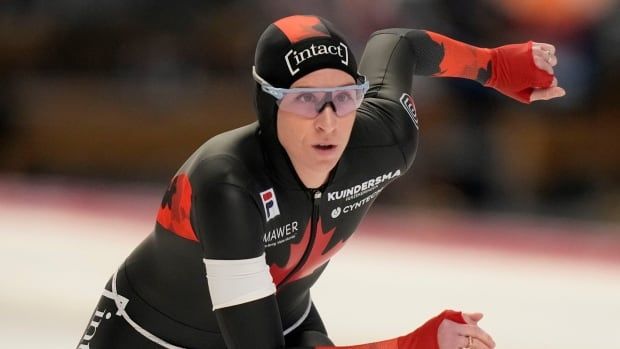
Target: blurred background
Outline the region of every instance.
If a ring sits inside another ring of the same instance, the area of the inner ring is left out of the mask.
[[[560,100],[522,105],[474,82],[455,79],[415,78],[413,94],[421,124],[420,148],[412,171],[384,191],[369,219],[366,240],[383,233],[383,223],[401,220],[392,235],[413,239],[410,244],[431,244],[438,252],[427,257],[443,260],[456,241],[475,251],[482,244],[497,256],[562,256],[549,273],[585,265],[606,265],[599,287],[619,291],[607,299],[599,293],[580,293],[584,300],[605,299],[607,309],[620,310],[619,268],[620,264],[620,108],[616,87],[620,74],[620,8],[618,0],[416,0],[214,1],[180,0],[173,2],[137,0],[5,0],[0,2],[0,205],[6,228],[0,231],[5,246],[0,248],[3,264],[20,265],[26,269],[10,270],[22,283],[4,283],[0,337],[14,338],[13,347],[29,332],[42,302],[16,296],[32,293],[33,298],[42,287],[34,278],[62,268],[66,287],[56,293],[68,322],[50,332],[74,346],[109,274],[149,231],[167,182],[191,152],[213,135],[254,121],[251,69],[255,44],[264,27],[279,17],[299,13],[324,15],[344,33],[360,59],[366,39],[373,31],[391,26],[427,29],[485,48],[530,40],[555,44],[559,61],[555,74],[568,95]],[[583,274],[575,274],[559,290],[581,281]],[[66,295],[70,294],[75,312],[67,314]],[[92,269],[100,270],[86,279],[83,268]],[[545,269],[535,265],[523,275],[535,273]],[[525,346],[512,336],[513,347]],[[340,337],[355,342],[355,335]],[[30,314],[19,322],[19,314]],[[460,299],[455,307],[468,302]]]
[[[413,93],[423,128],[420,150],[413,174],[395,184],[380,203],[472,210],[508,211],[620,222],[620,157],[616,140],[620,130],[620,118],[615,86],[620,77],[620,11],[617,0],[572,1],[568,0],[539,1],[481,0],[462,2],[453,0],[365,1],[213,1],[181,0],[174,3],[142,0],[101,2],[69,0],[47,1],[0,1],[0,172],[30,179],[54,177],[104,181],[164,184],[194,149],[217,133],[254,121],[251,68],[256,40],[264,28],[275,19],[292,13],[314,13],[328,18],[344,32],[360,57],[367,37],[376,29],[398,26],[432,30],[485,48],[532,39],[556,44],[559,60],[556,75],[569,94],[561,100],[525,106],[470,81],[416,78]]]

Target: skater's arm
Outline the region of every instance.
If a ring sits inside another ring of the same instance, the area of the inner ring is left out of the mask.
[[[437,316],[431,319],[410,334],[389,340],[366,344],[339,347],[319,346],[315,349],[326,349],[330,348],[345,349],[456,349],[470,347],[474,347],[478,349],[493,349],[495,346],[493,339],[476,324],[481,319],[482,315],[478,313],[470,314],[464,314],[450,310],[446,310]]]
[[[403,91],[410,93],[413,75],[441,77],[454,77],[475,80],[486,86],[494,88],[506,95],[525,103],[542,99],[549,99],[563,96],[566,92],[557,85],[552,68],[557,64],[554,45],[529,42],[521,44],[507,45],[491,49],[476,47],[430,31],[411,29],[386,29],[375,32],[368,41],[360,65],[360,71],[368,77],[371,85],[370,94],[374,93],[378,96],[397,101]]]

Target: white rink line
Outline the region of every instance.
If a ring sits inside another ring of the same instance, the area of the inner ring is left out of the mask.
[[[333,338],[339,344],[352,344],[393,337],[407,333],[443,309],[450,308],[484,312],[486,317],[480,324],[493,335],[500,349],[595,349],[620,348],[620,337],[615,333],[620,327],[620,267],[616,265],[575,263],[564,259],[544,259],[523,255],[508,255],[486,250],[480,252],[391,240],[378,240],[361,231],[335,258],[313,291],[313,296]],[[0,232],[0,263],[3,277],[0,289],[0,348],[70,348],[75,347],[106,281],[114,270],[151,229],[153,223],[142,219],[118,218],[71,212],[51,208],[20,206],[0,201],[0,219],[3,223]]]

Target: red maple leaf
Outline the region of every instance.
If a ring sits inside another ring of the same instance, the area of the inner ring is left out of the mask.
[[[166,229],[184,238],[195,241],[198,241],[190,221],[192,189],[189,178],[186,174],[178,174],[172,181],[165,195],[157,215],[157,222]]]
[[[287,37],[291,43],[295,43],[307,38],[314,37],[325,37],[330,36],[327,30],[317,17],[313,16],[296,15],[284,18],[279,20],[274,23]]]
[[[271,264],[270,268],[270,272],[272,276],[273,280],[276,285],[279,285],[284,279],[300,261],[304,253],[307,248],[309,242],[311,225],[310,221],[306,226],[305,230],[302,236],[302,240],[296,243],[290,245],[290,252],[288,260],[284,267],[280,267],[276,264]]]
[[[320,217],[317,223],[316,234],[310,253],[303,266],[292,275],[284,284],[295,281],[310,275],[318,268],[324,264],[344,246],[344,241],[340,241],[328,251],[326,249],[336,229],[336,227],[324,233]],[[287,264],[282,268],[278,267],[275,263],[270,266],[270,271],[276,285],[281,286],[280,284],[283,280],[295,267],[301,259],[307,247],[309,240],[311,224],[307,224],[304,234],[301,241],[295,244],[291,244],[290,249],[290,255]]]

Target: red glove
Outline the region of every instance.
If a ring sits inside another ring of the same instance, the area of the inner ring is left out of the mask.
[[[491,50],[491,61],[492,69],[491,76],[485,85],[494,88],[500,92],[523,103],[529,104],[531,95],[535,88],[550,88],[553,82],[554,76],[540,69],[535,65],[532,53],[532,46],[533,42],[531,41],[521,44],[515,44],[502,46]]]
[[[444,312],[429,320],[423,325],[410,334],[398,338],[398,349],[439,349],[439,345],[437,339],[438,328],[444,319],[448,319],[458,323],[464,324],[467,322],[462,318],[462,313],[450,310],[445,310]]]
[[[320,346],[315,349],[364,349],[439,349],[437,335],[439,326],[445,318],[464,325],[466,323],[462,316],[462,313],[450,310],[446,310],[428,321],[413,332],[407,335],[393,339],[380,342],[352,346],[338,347],[332,347]]]

